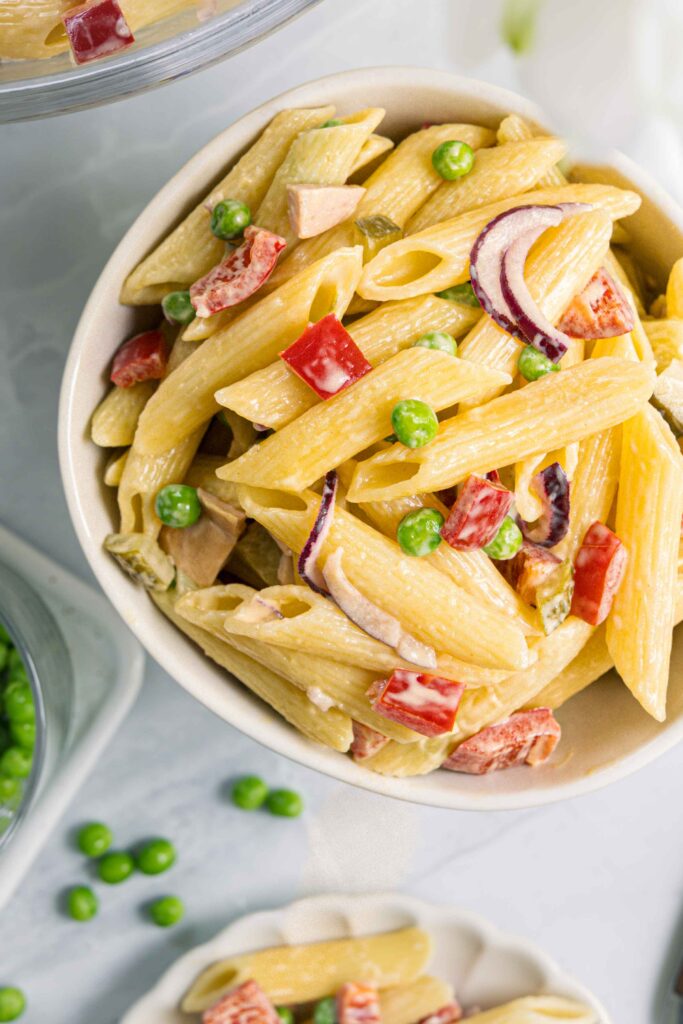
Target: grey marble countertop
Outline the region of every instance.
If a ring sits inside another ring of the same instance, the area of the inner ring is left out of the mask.
[[[31,999],[26,1024],[113,1024],[177,956],[241,913],[321,891],[401,889],[427,899],[463,905],[538,943],[594,990],[621,1024],[669,1021],[672,1010],[665,996],[676,956],[683,951],[683,818],[680,807],[683,747],[612,788],[563,804],[526,812],[477,814],[445,812],[385,800],[328,780],[272,754],[211,716],[150,661],[139,701],[0,919],[0,984],[19,983]],[[89,572],[70,525],[59,479],[55,433],[60,374],[82,305],[113,246],[151,196],[196,149],[236,117],[275,93],[317,75],[358,65],[413,63],[461,70],[456,0],[327,0],[304,17],[231,61],[156,91],[111,106],[47,121],[0,128],[0,519],[85,579]],[[109,821],[122,845],[152,834],[169,835],[177,844],[180,862],[169,876],[141,877],[101,893],[102,907],[96,923],[76,924],[58,914],[59,891],[88,876],[70,841],[74,825],[94,817]],[[231,777],[251,770],[304,793],[308,809],[302,819],[291,821],[240,813],[226,797]],[[188,904],[184,924],[164,933],[146,922],[139,908],[150,896],[171,890]],[[514,85],[513,68],[506,56],[481,54],[476,66],[481,76]]]

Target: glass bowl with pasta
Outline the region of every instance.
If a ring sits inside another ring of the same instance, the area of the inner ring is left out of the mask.
[[[315,0],[84,0],[14,0],[0,4],[0,123],[49,115],[102,103],[184,75],[239,51],[319,1]]]
[[[287,1020],[305,1020],[397,1024],[452,1024],[464,1018],[476,1024],[547,1024],[561,1021],[576,1024],[610,1024],[607,1012],[587,989],[569,976],[539,950],[516,936],[505,935],[473,914],[393,894],[350,896],[311,897],[280,909],[253,914],[236,921],[205,944],[183,955],[124,1017],[123,1024],[232,1024],[239,1009],[248,1009],[259,1024],[277,1023],[276,1009]]]
[[[67,496],[80,541],[105,591],[153,656],[191,693],[228,721],[275,750],[341,779],[393,796],[450,807],[483,809],[540,804],[590,790],[634,770],[677,742],[683,732],[682,650],[673,630],[683,611],[679,570],[683,461],[678,443],[683,343],[683,214],[646,175],[617,153],[605,167],[567,167],[565,144],[541,129],[539,112],[518,97],[486,85],[427,70],[378,69],[340,74],[293,90],[247,116],[216,139],[152,201],[114,253],[84,312],[65,373],[60,410],[60,453]]]

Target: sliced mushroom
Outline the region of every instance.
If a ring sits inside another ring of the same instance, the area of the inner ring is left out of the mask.
[[[277,544],[261,524],[255,522],[251,522],[237,544],[227,566],[230,572],[244,582],[258,589],[267,586],[279,585],[278,573],[281,559],[281,552]]]
[[[202,508],[202,517],[191,526],[183,529],[164,527],[161,532],[160,543],[163,548],[173,559],[178,570],[183,572],[201,587],[211,586],[230,557],[244,529],[246,517],[242,509],[223,501],[200,487],[197,492]]]

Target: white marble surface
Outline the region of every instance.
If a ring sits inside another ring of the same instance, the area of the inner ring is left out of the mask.
[[[671,1017],[666,995],[674,960],[683,950],[683,818],[679,810],[683,748],[612,788],[562,805],[514,814],[456,814],[394,803],[331,782],[267,752],[203,710],[151,663],[143,692],[134,711],[0,920],[0,984],[19,983],[30,996],[26,1024],[112,1024],[176,956],[240,913],[319,891],[399,888],[438,902],[456,902],[538,942],[598,993],[620,1024],[660,1024]],[[515,85],[512,61],[502,53],[475,53],[463,45],[464,4],[456,0],[326,0],[317,9],[237,59],[161,90],[102,109],[44,122],[0,128],[0,519],[86,578],[88,571],[67,517],[57,469],[55,428],[60,371],[80,308],[113,245],[157,188],[205,141],[230,121],[269,96],[305,79],[355,65],[415,63],[472,71],[503,84]],[[101,916],[89,926],[72,923],[56,912],[59,890],[88,876],[69,839],[73,825],[93,817],[111,823],[122,845],[156,832],[174,838],[181,857],[173,873],[154,880],[141,877],[102,893]],[[299,822],[246,815],[232,808],[225,793],[230,777],[251,770],[305,793],[308,811]],[[185,923],[172,932],[161,932],[145,922],[138,908],[149,896],[170,891],[183,895],[189,909]]]

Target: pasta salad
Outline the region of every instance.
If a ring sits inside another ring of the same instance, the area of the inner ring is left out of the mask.
[[[624,188],[568,180],[558,166],[567,149],[560,139],[538,135],[517,115],[505,117],[496,130],[473,124],[425,124],[397,144],[377,131],[385,111],[373,107],[340,117],[329,107],[282,110],[207,196],[125,279],[120,301],[133,306],[160,306],[158,325],[124,341],[112,359],[111,389],[92,417],[92,441],[112,451],[103,478],[116,491],[121,526],[103,543],[179,629],[303,734],[382,774],[408,777],[441,768],[475,774],[547,761],[561,737],[555,710],[614,666],[646,713],[664,720],[673,628],[683,615],[679,554],[683,491],[683,261],[673,266],[665,295],[657,296],[631,249],[625,219],[639,207],[640,196]]]

